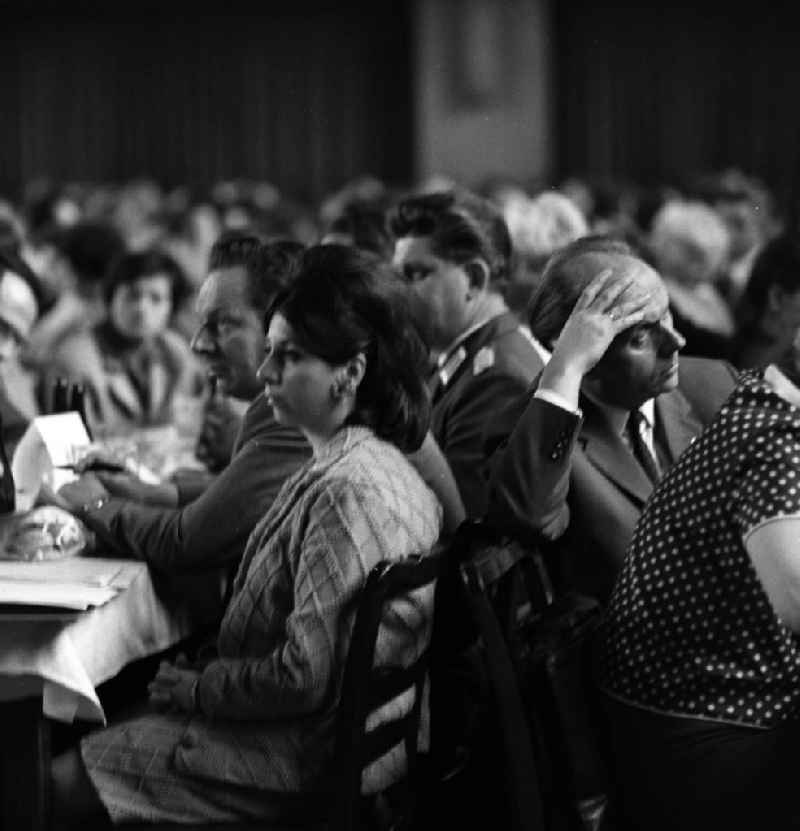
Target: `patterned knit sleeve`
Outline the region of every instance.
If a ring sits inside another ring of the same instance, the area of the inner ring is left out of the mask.
[[[198,706],[209,716],[236,719],[267,719],[306,714],[327,707],[336,700],[348,647],[357,597],[372,566],[389,553],[390,535],[386,532],[387,518],[378,493],[366,491],[347,481],[329,483],[297,525],[297,547],[287,554],[295,573],[287,575],[285,559],[277,553],[260,561],[256,576],[247,576],[254,594],[249,624],[251,641],[263,621],[264,630],[274,632],[275,598],[284,595],[287,608],[280,640],[263,656],[216,660],[205,668],[198,687]],[[283,591],[277,585],[288,582]]]

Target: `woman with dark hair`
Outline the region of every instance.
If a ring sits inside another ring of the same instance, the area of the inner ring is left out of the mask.
[[[196,823],[306,817],[330,780],[334,720],[357,599],[371,568],[379,561],[427,553],[440,534],[442,508],[405,456],[422,443],[428,427],[429,405],[422,374],[425,352],[406,311],[401,284],[374,259],[347,246],[323,245],[307,250],[291,287],[277,298],[267,316],[267,355],[259,372],[279,422],[298,428],[312,445],[313,457],[286,483],[248,541],[219,631],[218,657],[202,666],[162,666],[151,685],[151,704],[171,707],[87,736],[77,751],[55,759],[53,773],[57,817],[64,821],[106,812],[115,824],[136,820]],[[405,597],[388,610],[379,634],[378,662],[400,665],[423,649],[430,635],[432,593],[428,590]],[[405,761],[399,748],[366,771],[365,792],[382,789],[401,776]]]
[[[181,269],[171,257],[157,250],[124,253],[114,261],[103,283],[103,295],[106,311],[105,318],[92,328],[75,333],[62,342],[46,382],[51,387],[54,376],[60,375],[86,384],[89,404],[88,416],[95,433],[107,436],[127,432],[132,426],[144,427],[168,424],[173,418],[173,401],[177,395],[198,394],[202,388],[202,371],[184,338],[169,328],[172,318],[190,289]],[[45,407],[49,409],[47,386],[43,392]]]
[[[765,365],[780,358],[789,345],[800,322],[800,234],[787,232],[765,244],[756,257],[738,308],[740,325],[735,342],[734,363],[742,369]]]

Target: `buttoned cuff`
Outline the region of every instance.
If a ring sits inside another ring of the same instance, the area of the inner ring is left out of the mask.
[[[551,390],[544,388],[537,388],[533,396],[534,397],[545,401],[582,419],[583,414],[580,407],[576,408],[561,395]]]

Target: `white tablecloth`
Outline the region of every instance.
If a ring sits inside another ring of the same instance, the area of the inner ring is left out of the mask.
[[[97,685],[113,677],[127,664],[170,647],[196,630],[197,626],[209,621],[219,607],[221,581],[209,578],[185,580],[181,590],[158,593],[146,564],[133,561],[119,561],[125,564],[124,575],[127,587],[102,606],[77,614],[72,620],[0,620],[0,702],[42,693],[44,715],[70,723],[77,718],[105,723],[105,715],[95,690]]]

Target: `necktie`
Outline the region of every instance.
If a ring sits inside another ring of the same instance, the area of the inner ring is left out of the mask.
[[[644,438],[643,431],[647,426],[644,415],[638,409],[630,412],[626,427],[627,433],[634,455],[652,482],[656,484],[661,478],[661,472],[656,458]]]

